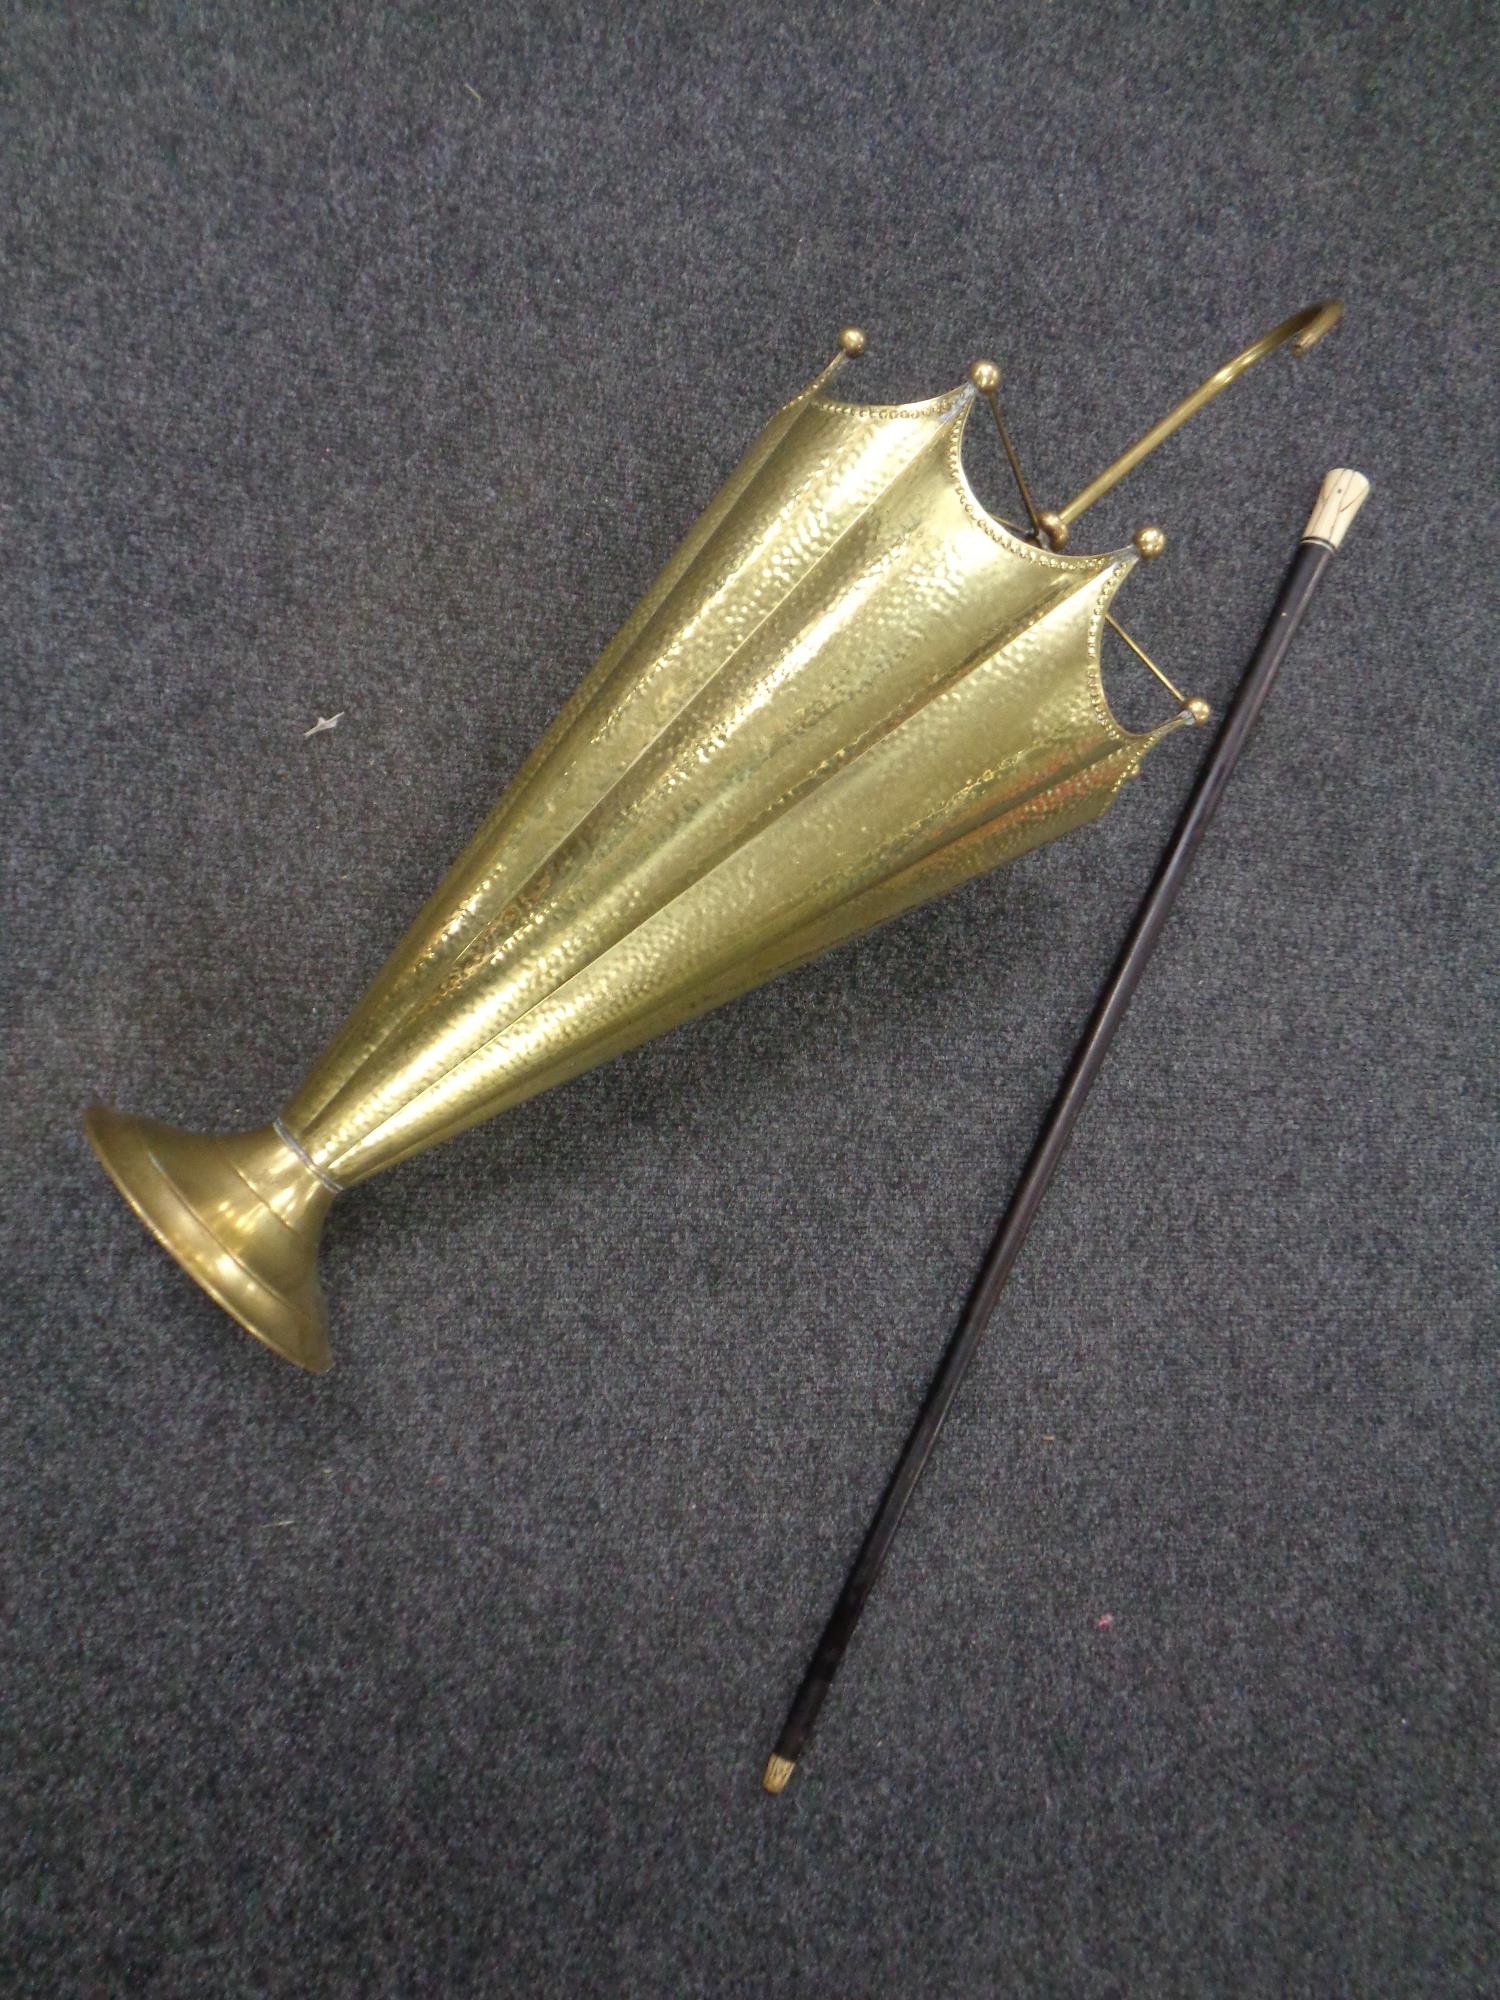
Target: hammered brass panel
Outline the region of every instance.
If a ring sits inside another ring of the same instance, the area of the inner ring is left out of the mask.
[[[512,784],[284,1115],[285,1126],[321,1171],[346,1186],[744,990],[1101,812],[1159,734],[1127,733],[1109,712],[1099,675],[1100,622],[1135,554],[1061,556],[1022,542],[980,508],[964,476],[960,443],[974,393],[967,387],[924,403],[890,408],[840,404],[810,390],[774,418]]]

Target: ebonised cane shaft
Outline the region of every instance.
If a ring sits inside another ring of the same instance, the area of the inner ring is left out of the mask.
[[[980,1271],[979,1276],[785,1721],[763,1781],[767,1791],[782,1791],[812,1730],[919,1480],[1096,1078],[1231,774],[1266,699],[1319,581],[1369,487],[1359,474],[1330,472],[1241,683],[1076,1051]]]

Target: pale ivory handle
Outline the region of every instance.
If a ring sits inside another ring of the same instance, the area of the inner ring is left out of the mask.
[[[1347,469],[1333,469],[1326,474],[1315,506],[1304,531],[1303,540],[1320,540],[1335,549],[1339,547],[1355,516],[1370,492],[1370,481],[1359,472]]]

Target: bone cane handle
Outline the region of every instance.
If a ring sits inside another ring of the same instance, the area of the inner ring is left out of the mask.
[[[1370,482],[1363,474],[1349,469],[1333,469],[1326,475],[1317,500],[1302,537],[1303,541],[1317,541],[1337,550],[1355,516],[1369,494]]]

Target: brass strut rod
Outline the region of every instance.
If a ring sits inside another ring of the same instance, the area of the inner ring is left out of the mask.
[[[1004,419],[998,398],[999,368],[992,361],[982,360],[975,363],[970,371],[970,378],[975,388],[988,404],[1007,460],[1028,517],[1033,538],[1040,541],[1044,533],[1042,518],[1032,499],[1017,452]]]
[[[1106,613],[1104,621],[1168,691],[1183,709],[1191,709],[1191,703],[1144,650],[1110,614]]]

